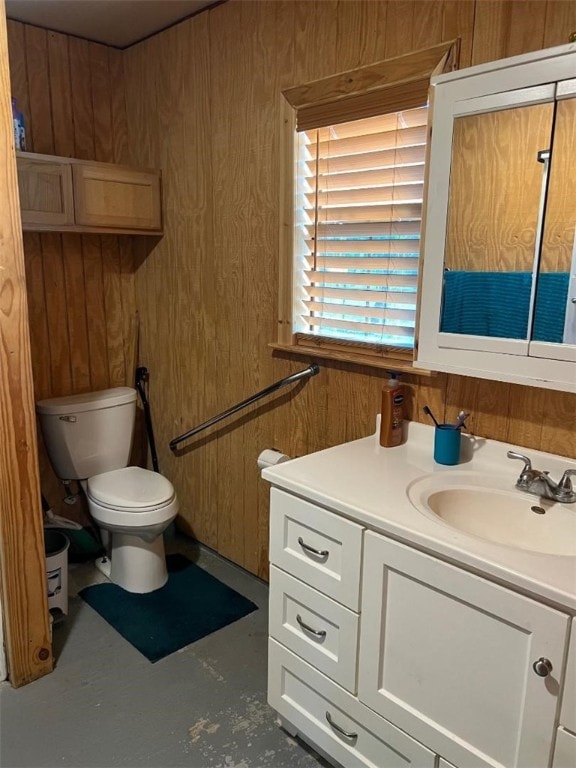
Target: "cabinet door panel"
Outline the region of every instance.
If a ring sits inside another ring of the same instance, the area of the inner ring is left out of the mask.
[[[275,641],[269,639],[269,663],[268,694],[269,702],[280,715],[288,720],[302,736],[344,766],[351,768],[431,768],[435,765],[435,755],[416,741],[365,707],[352,696]],[[348,737],[339,732],[338,727],[354,737]],[[332,721],[332,727],[328,722],[327,713]]]
[[[358,691],[360,700],[456,764],[510,768],[549,765],[569,617],[439,560],[369,532],[365,537],[365,560],[361,614],[371,620],[362,622]],[[542,656],[552,661],[552,674],[539,678],[531,665]]]
[[[56,228],[63,225],[72,225],[74,221],[74,208],[72,184],[72,172],[70,163],[41,159],[22,153],[17,156],[18,182],[22,223],[25,230],[34,225]]]
[[[130,229],[161,230],[160,189],[160,180],[158,174],[102,164],[75,163],[73,167],[76,223],[80,225]]]

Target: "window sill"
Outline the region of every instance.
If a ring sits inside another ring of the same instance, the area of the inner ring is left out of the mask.
[[[322,346],[299,344],[289,344],[271,343],[267,345],[274,350],[298,357],[308,357],[319,358],[348,363],[359,366],[370,367],[409,374],[418,377],[431,378],[436,376],[437,372],[414,367],[411,354],[400,352],[398,357],[391,356],[387,357],[379,355],[331,348],[327,346]]]

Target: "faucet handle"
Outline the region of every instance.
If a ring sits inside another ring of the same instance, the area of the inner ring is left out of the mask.
[[[513,459],[520,460],[524,462],[524,467],[521,474],[522,476],[526,472],[531,470],[532,468],[531,460],[527,457],[523,455],[513,451],[507,451],[507,458]]]
[[[560,488],[568,492],[572,492],[573,489],[571,480],[569,479],[573,476],[576,476],[576,469],[567,469],[564,473],[558,484]]]

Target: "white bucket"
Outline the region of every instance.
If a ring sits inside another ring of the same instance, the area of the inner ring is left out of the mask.
[[[68,612],[68,555],[69,541],[67,537],[59,531],[48,529],[44,531],[47,581],[48,607],[50,611],[55,608],[61,610],[66,616]]]

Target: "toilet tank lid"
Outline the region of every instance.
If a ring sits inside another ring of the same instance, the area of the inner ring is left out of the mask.
[[[36,411],[43,415],[58,415],[81,412],[113,407],[130,403],[135,401],[137,396],[135,389],[128,387],[117,387],[99,391],[41,400],[36,403]]]

